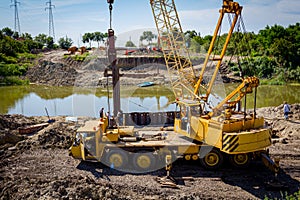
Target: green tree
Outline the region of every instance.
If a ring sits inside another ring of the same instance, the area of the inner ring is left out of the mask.
[[[36,36],[34,40],[35,41],[39,44],[39,49],[43,49],[41,48],[46,47],[52,49],[54,48],[54,41],[53,37],[49,36],[48,36],[45,34],[40,34]]]
[[[49,37],[51,36],[47,37],[46,42],[47,48],[53,49],[54,47],[54,41],[53,37]]]
[[[190,48],[191,46],[191,41],[196,35],[197,37],[197,32],[194,30],[189,30],[184,33],[186,42],[187,43],[187,47]]]
[[[108,33],[106,32],[104,33],[103,34],[103,39],[104,41],[107,40],[108,36]],[[115,38],[116,40],[116,35]]]
[[[19,39],[19,37],[20,37],[18,32],[14,32],[12,36],[14,39]]]
[[[206,50],[204,51],[208,51],[210,44],[211,41],[213,37],[210,35],[206,35],[205,37],[204,35],[203,42],[203,48]]]
[[[29,39],[27,40],[33,40],[32,36],[30,35],[32,34],[26,33],[22,33],[21,38],[25,39],[25,40]]]
[[[154,38],[158,37],[150,31],[144,31],[142,36],[140,36],[140,40],[142,43],[145,39],[148,43],[149,44],[150,44]]]
[[[6,27],[2,29],[2,32],[7,36],[12,37],[14,33],[14,31],[7,27]]]
[[[136,47],[136,45],[130,40],[126,42],[125,47]]]
[[[34,42],[35,40],[39,45],[39,49],[41,49],[45,46],[47,46],[47,35],[45,34],[39,34],[34,38]]]
[[[65,49],[66,49],[66,50],[72,46],[73,42],[71,38],[69,38],[66,36],[65,38],[61,38],[58,40],[59,46],[60,48]]]
[[[82,38],[82,42],[85,43],[89,43],[90,49],[92,45],[93,44],[91,44],[95,37],[95,34],[93,33],[85,33]]]
[[[0,53],[4,54],[2,55],[16,57],[18,52],[19,47],[18,46],[16,41],[9,36],[4,36],[2,40],[0,40]]]
[[[104,42],[104,34],[100,32],[95,32],[94,35],[94,39],[93,37],[94,41],[96,41],[98,45],[98,49],[99,48],[100,44],[100,42]]]

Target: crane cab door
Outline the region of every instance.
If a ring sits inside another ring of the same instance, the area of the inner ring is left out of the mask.
[[[199,137],[198,133],[199,125],[199,119],[203,109],[200,105],[193,105],[181,104],[180,107],[180,114],[176,116],[175,120],[174,127],[175,132],[179,133],[190,138],[195,139],[200,141],[204,137]]]
[[[191,118],[189,117],[191,116],[190,113],[190,107],[185,105],[181,105],[181,111],[180,109],[181,118],[181,122],[180,126],[181,130],[186,132],[189,136],[191,134],[190,125]]]
[[[190,110],[189,106],[187,106],[183,104],[181,104],[180,106],[179,104],[180,111],[178,115],[177,115],[175,119],[174,128],[175,132],[182,134],[189,137],[191,132],[190,127]]]

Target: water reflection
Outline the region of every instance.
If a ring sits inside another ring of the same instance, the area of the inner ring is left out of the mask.
[[[104,107],[107,112],[108,110],[107,88],[87,89],[83,88],[63,87],[36,86],[18,87],[4,87],[0,88],[1,105],[0,106],[2,114],[21,114],[29,116],[35,116],[46,115],[45,108],[47,108],[50,115],[87,116],[98,117],[99,108]],[[158,86],[150,88],[140,88],[132,86],[130,87],[121,88],[121,107],[124,112],[154,112],[175,110],[175,104],[170,104],[174,99],[172,91],[167,87],[162,87]],[[109,89],[109,96],[110,108],[112,111],[112,91]]]
[[[0,113],[5,114],[21,114],[29,116],[35,116],[46,115],[45,110],[45,106],[48,110],[50,115],[85,116],[98,117],[98,111],[103,106],[107,112],[108,108],[107,88],[102,88],[92,89],[68,87],[56,87],[31,85],[31,86],[0,87]],[[171,104],[174,99],[173,91],[167,86],[157,86],[145,88],[139,88],[135,86],[129,86],[125,87],[121,87],[121,107],[124,112],[149,112],[168,111],[175,110],[175,105]],[[299,92],[300,86],[267,86],[263,85],[258,88],[257,97],[257,107],[273,106],[277,106],[286,100],[291,104],[300,102],[300,97]],[[247,95],[247,108],[253,108],[254,101],[253,94]],[[225,86],[227,94],[236,88],[237,84],[229,84]],[[221,97],[226,96],[221,88],[217,100],[220,101]],[[109,96],[110,107],[112,107],[112,92],[110,89]]]

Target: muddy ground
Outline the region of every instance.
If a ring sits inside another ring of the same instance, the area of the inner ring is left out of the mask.
[[[19,134],[18,128],[33,124],[48,122],[48,117],[27,117],[20,115],[0,115],[0,143],[1,147],[0,154],[0,199],[263,199],[267,197],[271,199],[281,199],[298,191],[299,200],[300,178],[300,122],[299,118],[300,104],[293,104],[289,121],[283,120],[282,106],[259,109],[257,114],[266,116],[268,124],[272,129],[274,144],[269,148],[272,158],[276,157],[280,158],[280,172],[277,178],[283,185],[277,188],[271,187],[269,183],[276,180],[273,174],[260,162],[252,162],[247,169],[234,169],[227,163],[219,171],[208,171],[203,169],[198,162],[190,162],[179,160],[175,162],[171,173],[177,180],[178,189],[164,188],[156,181],[157,177],[166,176],[165,170],[158,170],[150,173],[140,174],[123,173],[105,166],[100,163],[89,163],[76,160],[68,155],[68,149],[72,143],[72,137],[79,125],[90,118],[82,117],[78,119],[79,123],[66,122],[66,117],[53,117],[55,122],[34,134],[28,136]]]

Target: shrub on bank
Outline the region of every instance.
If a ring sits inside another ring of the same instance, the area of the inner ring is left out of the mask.
[[[27,85],[31,82],[27,79],[24,80],[22,79],[17,76],[6,76],[8,77],[4,77],[0,78],[0,85],[4,86],[5,85]]]

